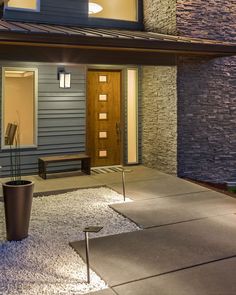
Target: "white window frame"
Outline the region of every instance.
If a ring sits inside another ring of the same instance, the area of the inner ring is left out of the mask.
[[[22,11],[40,12],[40,0],[36,0],[37,4],[36,5],[36,9],[22,8],[18,7],[20,8],[14,7],[9,7],[8,4],[5,4],[4,9],[7,10]]]
[[[2,129],[1,136],[1,148],[4,149],[9,149],[10,147],[9,145],[5,145],[5,132],[6,126],[4,126],[4,122],[5,98],[5,85],[4,81],[5,79],[5,72],[8,71],[29,71],[34,72],[34,113],[35,111],[34,120],[34,144],[30,145],[20,145],[20,147],[24,149],[31,148],[36,148],[38,145],[38,68],[17,67],[2,67],[2,98],[1,125],[1,131]]]

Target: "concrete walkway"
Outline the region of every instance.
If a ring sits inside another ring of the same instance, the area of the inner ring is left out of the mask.
[[[134,201],[110,206],[116,211],[132,220],[143,229],[139,231],[94,239],[90,241],[91,256],[90,261],[92,267],[108,284],[110,288],[99,292],[91,293],[91,295],[210,295],[236,295],[236,199],[227,196],[175,177],[141,166],[133,166],[131,172],[126,172],[126,194]],[[121,173],[102,174],[89,176],[76,174],[69,177],[57,178],[51,177],[45,181],[37,176],[26,177],[35,182],[35,192],[39,194],[49,194],[56,191],[67,191],[71,189],[90,187],[107,186],[122,193]],[[83,241],[70,243],[81,256],[85,257]]]
[[[110,289],[99,292],[93,295],[182,295],[217,294],[221,295],[236,294],[236,281],[235,277],[236,263],[236,199],[207,189],[197,185],[157,171],[140,166],[133,169],[133,172],[127,173],[126,178],[127,195],[135,201],[113,205],[112,208],[132,220],[141,227],[141,231],[94,239],[91,240],[91,266],[109,285]],[[107,185],[118,192],[122,192],[122,186],[120,180],[120,176],[115,173],[93,176],[96,181]],[[73,247],[81,256],[85,258],[83,241],[71,243]]]

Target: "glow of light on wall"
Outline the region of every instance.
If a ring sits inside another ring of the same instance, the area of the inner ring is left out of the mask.
[[[95,14],[101,12],[103,9],[104,8],[100,5],[96,3],[90,2],[89,5],[89,14]]]

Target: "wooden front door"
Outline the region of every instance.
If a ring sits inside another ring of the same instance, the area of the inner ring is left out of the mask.
[[[91,163],[93,167],[100,166],[116,165],[120,164],[121,158],[121,145],[120,112],[121,90],[121,73],[118,71],[105,71],[89,70],[87,80],[87,98],[88,102],[87,107],[88,110],[87,115],[87,124],[88,128],[87,133],[87,150],[91,157]]]

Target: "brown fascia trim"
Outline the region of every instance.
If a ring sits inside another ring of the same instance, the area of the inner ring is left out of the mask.
[[[6,31],[2,31],[0,34],[0,44],[4,45],[32,46],[51,47],[92,49],[103,50],[133,51],[150,52],[157,52],[179,54],[189,54],[223,56],[229,56],[236,55],[236,44],[229,45],[219,44],[200,43],[182,42],[184,41],[150,40],[127,39],[115,38],[95,37],[83,36],[63,35],[44,33],[46,34],[18,33]]]

